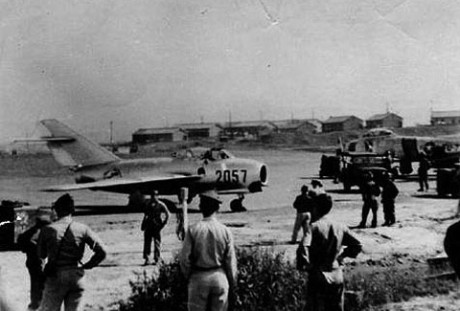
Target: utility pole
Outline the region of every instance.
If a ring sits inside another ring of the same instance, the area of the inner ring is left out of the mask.
[[[110,124],[110,135],[109,142],[111,147],[113,147],[113,122],[111,119]]]

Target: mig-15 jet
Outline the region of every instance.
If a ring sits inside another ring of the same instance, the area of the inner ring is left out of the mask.
[[[241,203],[245,194],[259,192],[268,184],[268,170],[265,164],[252,159],[245,159],[236,157],[226,150],[213,148],[209,149],[203,148],[190,149],[181,154],[177,153],[173,156],[165,158],[122,159],[97,143],[82,135],[55,119],[50,119],[40,121],[52,135],[40,138],[40,141],[46,141],[48,147],[59,164],[68,168],[75,174],[75,183],[48,187],[43,191],[67,191],[87,189],[97,191],[105,191],[132,195],[136,193],[149,195],[156,189],[160,195],[171,196],[180,196],[181,188],[187,188],[189,202],[197,195],[205,191],[214,190],[220,195],[233,194],[239,196],[230,203],[231,211],[238,211],[245,210]],[[166,200],[169,210],[176,210],[175,204],[171,200]]]

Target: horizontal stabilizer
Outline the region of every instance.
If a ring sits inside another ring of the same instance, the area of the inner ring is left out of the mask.
[[[38,139],[17,139],[13,141],[16,142],[47,142],[51,141],[52,142],[70,142],[75,141],[75,139],[71,137],[42,137]]]

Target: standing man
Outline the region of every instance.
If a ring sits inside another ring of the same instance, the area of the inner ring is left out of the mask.
[[[430,164],[426,154],[424,151],[421,151],[420,154],[419,166],[418,171],[419,182],[420,188],[417,190],[420,192],[427,191],[429,190],[428,179],[428,171],[430,167]]]
[[[38,255],[37,248],[38,237],[42,228],[52,222],[44,216],[38,216],[35,220],[35,224],[30,228],[18,236],[18,243],[20,250],[26,254],[26,266],[28,270],[30,278],[30,302],[28,306],[28,310],[35,310],[39,307],[45,282],[45,276],[42,269],[43,261]]]
[[[460,221],[448,226],[446,233],[444,241],[444,249],[454,270],[460,279],[460,238],[459,240],[460,232]]]
[[[170,214],[165,204],[158,199],[158,191],[154,190],[151,196],[151,200],[146,203],[141,229],[144,233],[144,245],[143,249],[144,265],[150,265],[150,259],[152,239],[154,243],[153,260],[152,264],[157,264],[161,257],[161,230],[164,228],[168,221]]]
[[[297,244],[297,236],[299,231],[301,227],[305,227],[303,226],[305,219],[309,216],[308,212],[311,210],[312,200],[311,196],[308,193],[308,186],[304,185],[301,188],[301,194],[297,196],[293,204],[293,206],[297,211],[291,239],[290,244]],[[305,230],[304,233],[305,235]]]
[[[326,194],[321,194],[315,198],[316,204],[313,205],[311,223],[307,232],[304,236],[300,245],[304,250],[306,266],[308,273],[307,295],[305,311],[344,311],[344,280],[342,266],[345,257],[355,258],[362,251],[362,245],[353,235],[347,226],[342,224],[330,221],[327,216],[332,207],[332,200],[330,196]]]
[[[373,175],[370,171],[364,176],[365,182],[361,186],[361,192],[363,201],[362,214],[362,218],[358,228],[366,228],[367,218],[370,210],[372,210],[373,217],[372,218],[371,227],[374,228],[377,226],[377,219],[378,203],[377,198],[380,194],[380,189],[374,181],[373,179]]]
[[[53,266],[54,273],[46,276],[45,286],[41,303],[39,309],[41,311],[51,311],[60,310],[62,303],[64,303],[65,311],[71,311],[78,310],[84,290],[84,270],[91,269],[99,264],[106,256],[106,250],[104,245],[96,234],[86,225],[73,221],[72,216],[74,212],[74,202],[72,198],[69,194],[65,194],[56,201],[53,206],[58,218],[55,222],[43,228],[40,233],[38,243],[38,254],[40,258],[48,260],[47,266]],[[84,254],[85,244],[94,252],[89,261],[85,263],[81,263]]]
[[[183,273],[188,280],[188,311],[204,311],[208,310],[219,311],[225,311],[228,307],[228,295],[232,293],[236,283],[237,267],[233,236],[230,230],[216,219],[215,214],[219,209],[221,202],[215,191],[209,191],[200,195],[200,210],[203,216],[202,220],[194,225],[189,227],[187,231],[180,256],[180,266]]]
[[[390,178],[389,173],[385,172],[382,177],[382,194],[381,194],[384,216],[384,222],[383,226],[390,226],[394,224],[396,220],[395,219],[395,199],[399,193],[399,191],[394,182]]]

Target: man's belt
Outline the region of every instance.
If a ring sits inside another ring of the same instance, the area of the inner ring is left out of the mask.
[[[205,267],[193,266],[192,270],[194,271],[201,272],[206,272],[220,269],[223,267],[221,266]]]

